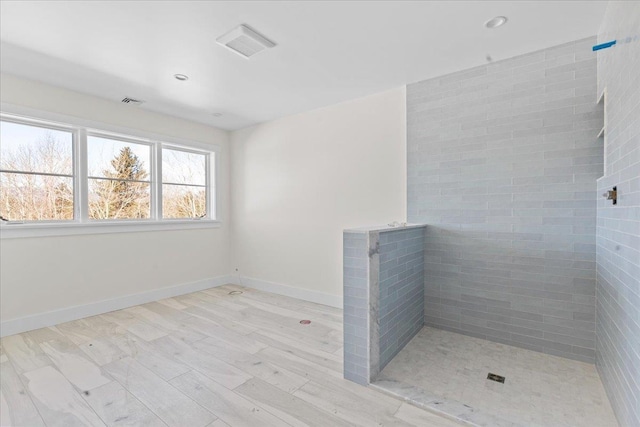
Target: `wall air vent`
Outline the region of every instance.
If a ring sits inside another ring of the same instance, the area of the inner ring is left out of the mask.
[[[247,26],[242,24],[225,34],[217,38],[217,42],[227,48],[245,58],[249,58],[265,49],[274,47],[276,44]]]
[[[138,106],[145,102],[144,101],[135,99],[128,97],[126,97],[121,100],[122,103],[131,105]]]

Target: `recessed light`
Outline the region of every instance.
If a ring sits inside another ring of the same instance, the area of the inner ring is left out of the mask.
[[[503,25],[507,22],[507,18],[504,16],[497,16],[485,22],[485,27],[489,29],[493,29],[499,27]]]
[[[174,76],[177,80],[184,81],[188,80],[190,78],[186,75],[182,74],[174,74]]]

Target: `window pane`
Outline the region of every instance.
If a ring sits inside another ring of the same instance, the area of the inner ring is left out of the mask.
[[[89,217],[92,219],[144,219],[150,217],[150,185],[147,183],[116,180],[98,179],[89,179]]]
[[[206,216],[206,187],[200,186],[189,186],[181,185],[163,184],[163,209],[163,218],[200,218]]]
[[[73,151],[73,137],[71,132],[51,129],[29,125],[20,124],[4,121],[0,121],[0,169],[16,171],[48,173],[67,175],[73,175],[72,155]]]
[[[73,178],[43,175],[0,173],[0,215],[11,221],[61,220],[73,220]]]
[[[162,149],[162,179],[163,183],[201,185],[206,185],[206,156],[203,154],[193,153],[170,149]]]
[[[87,141],[88,169],[88,175],[91,177],[99,177],[129,180],[149,181],[150,165],[150,146],[146,145],[93,136],[88,136]]]

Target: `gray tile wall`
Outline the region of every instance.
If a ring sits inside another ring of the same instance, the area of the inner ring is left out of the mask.
[[[424,289],[424,268],[425,228],[418,228],[401,231],[393,231],[381,232],[379,236],[379,336],[379,370],[381,371],[387,364],[415,335],[423,327],[424,311],[423,293]]]
[[[345,231],[343,235],[344,331],[344,378],[365,385],[374,380],[387,363],[404,347],[423,326],[424,308],[424,268],[425,226],[415,226],[408,229],[377,229],[365,231]]]
[[[595,138],[603,123],[602,107],[596,106],[596,56],[590,49],[596,38],[590,38],[414,84],[407,86],[408,148],[408,221],[427,224],[425,260],[425,323],[431,326],[557,355],[592,362],[595,356],[595,255],[596,179],[603,175],[603,142]]]
[[[605,177],[598,182],[599,193],[603,193],[614,185],[618,187],[619,197],[616,207],[601,197],[598,202],[597,227],[597,275],[596,364],[617,417],[622,427],[640,426],[640,32],[640,2],[610,2],[598,38],[600,42],[617,40],[617,46],[598,52],[598,83],[599,93],[606,88]]]
[[[365,385],[369,383],[369,299],[368,268],[368,235],[364,233],[352,233],[344,232],[343,237],[343,289],[344,294],[343,298],[344,352],[344,378]]]

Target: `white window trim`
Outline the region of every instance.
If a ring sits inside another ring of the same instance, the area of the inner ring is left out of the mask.
[[[205,157],[205,166],[206,172],[205,181],[207,186],[210,190],[206,196],[206,208],[207,212],[211,212],[217,215],[217,201],[218,193],[217,182],[218,170],[218,158],[219,156],[217,151],[210,151]],[[180,151],[197,154],[203,154],[202,150],[193,149],[188,147],[164,143],[158,143],[154,150],[156,152],[153,154],[157,160],[155,164],[159,166],[156,169],[158,184],[155,189],[157,196],[156,200],[162,200],[162,186],[164,183],[162,180],[162,149]],[[157,218],[162,218],[162,203],[156,208]],[[180,221],[180,219],[163,219],[163,221]],[[211,174],[212,167],[215,174]],[[212,192],[215,197],[210,197]],[[211,154],[213,154],[213,162],[211,161],[212,157]]]
[[[53,223],[47,222],[42,222],[26,224],[0,224],[0,239],[26,238],[91,234],[122,233],[197,229],[216,228],[222,227],[220,221],[214,220],[177,220],[153,221],[144,222],[133,220],[121,220],[109,222],[101,222],[83,223],[67,221],[62,221]]]
[[[25,238],[90,234],[121,233],[194,229],[219,228],[222,223],[218,220],[219,194],[219,159],[220,147],[216,144],[206,144],[178,139],[148,132],[116,126],[110,124],[63,115],[0,102],[0,111],[7,119],[26,123],[63,128],[73,133],[74,181],[74,200],[74,220],[66,221],[0,222],[0,239]],[[143,220],[129,220],[125,219],[97,221],[89,219],[87,210],[88,192],[88,176],[87,165],[85,161],[87,148],[87,134],[106,137],[112,137],[135,143],[143,143],[151,146],[151,187],[152,195],[151,218]],[[162,188],[161,175],[161,156],[163,147],[206,154],[208,192],[207,197],[207,206],[208,218],[198,219],[163,219],[161,201]]]

